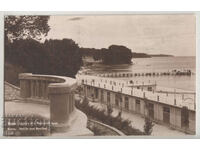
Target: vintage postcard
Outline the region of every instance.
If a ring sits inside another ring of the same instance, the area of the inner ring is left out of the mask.
[[[196,34],[196,15],[191,13],[167,14],[116,14],[58,15],[4,15],[4,100],[3,133],[4,137],[54,137],[58,138],[69,137],[78,137],[82,136],[91,138],[100,136],[109,137],[122,137],[131,136],[136,137],[140,136],[145,137],[184,137],[196,135]]]

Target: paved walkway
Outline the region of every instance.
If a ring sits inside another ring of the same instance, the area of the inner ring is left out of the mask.
[[[155,124],[153,128],[153,131],[151,135],[154,136],[183,136],[188,135],[184,133],[179,131],[163,125],[157,124]],[[142,131],[143,131],[144,123],[145,122],[143,117],[140,116],[142,115],[131,113],[133,112],[127,112],[123,111],[122,113],[122,117],[123,119],[127,119],[131,121],[133,127]],[[90,101],[90,104],[100,109],[106,109],[106,105],[105,104],[97,103],[99,102],[94,102]],[[119,109],[115,108],[113,108],[112,116],[117,116],[119,111]],[[77,95],[75,96],[78,98],[80,98]]]
[[[20,95],[20,89],[9,83],[5,82],[4,84],[5,90],[5,115],[13,115],[11,114],[17,115],[21,115],[30,116],[34,115],[38,116],[38,115],[47,119],[50,119],[50,106],[48,105],[36,103],[30,103],[32,102],[26,103],[27,102],[22,102],[18,100]],[[93,134],[90,130],[86,128],[87,122],[87,117],[84,113],[77,109],[75,109],[75,110],[71,115],[69,121],[68,119],[68,123],[70,126],[65,131],[61,132],[57,132],[52,134],[52,136],[63,136],[61,137],[70,136],[93,136]]]
[[[33,103],[25,103],[18,101],[18,100],[20,96],[20,88],[17,87],[7,82],[4,82],[4,88],[5,104],[5,114],[13,114],[17,115],[18,114],[31,115],[35,114],[36,115],[40,114],[42,116],[46,118],[49,118],[50,114],[49,113],[49,109],[50,109],[48,105],[44,105]]]

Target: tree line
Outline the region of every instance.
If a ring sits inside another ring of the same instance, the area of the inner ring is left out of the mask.
[[[27,73],[28,72],[39,74],[64,75],[62,76],[65,76],[74,77],[77,72],[82,64],[82,60],[80,50],[78,46],[74,41],[70,39],[54,40],[47,40],[43,43],[41,43],[35,40],[31,39],[18,39],[20,40],[15,40],[6,47],[5,54],[5,58],[6,62],[20,66],[21,66],[26,69]]]
[[[18,39],[6,46],[5,54],[5,58],[6,62],[20,66],[26,69],[27,73],[28,72],[39,74],[44,74],[61,75],[65,76],[74,77],[80,68],[83,63],[82,60],[82,55],[84,57],[83,48],[79,48],[78,44],[71,39],[53,40],[46,40],[43,44],[33,39]],[[97,59],[95,60],[102,59],[104,64],[112,64],[131,63],[131,51],[124,46],[120,46],[112,45],[108,49],[104,49],[97,51],[99,53],[93,52],[93,56]]]
[[[102,60],[102,63],[109,65],[110,64],[127,64],[131,63],[132,55],[131,49],[128,48],[124,46],[120,45],[112,45],[107,48],[98,49],[90,48],[81,48],[80,47],[82,56],[88,56],[93,57],[94,60]]]
[[[63,40],[53,39],[47,40],[43,43],[40,42],[42,38],[46,37],[51,27],[48,25],[48,21],[50,18],[50,16],[15,16],[9,15],[11,16],[5,16],[4,21],[5,27],[4,25],[5,65],[5,77],[16,78],[11,81],[17,80],[18,73],[25,71],[37,74],[44,74],[61,75],[65,76],[74,77],[80,68],[83,63],[82,60],[82,56],[90,55],[96,60],[101,60],[105,64],[118,64],[131,63],[132,54],[130,49],[124,46],[112,45],[107,48],[103,48],[99,50],[96,49],[80,48],[76,42],[71,39],[61,39]],[[14,70],[18,71],[13,76]]]

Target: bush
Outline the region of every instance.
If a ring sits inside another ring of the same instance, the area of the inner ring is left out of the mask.
[[[97,128],[99,127],[94,125],[92,126],[88,126],[88,127],[94,134],[96,136],[106,135],[106,132],[104,131],[100,128]]]
[[[144,132],[146,135],[151,135],[151,132],[152,134],[154,124],[153,123],[151,120],[151,118],[150,120],[147,116],[145,119]]]
[[[82,101],[75,101],[75,106],[82,111],[88,116],[91,118],[95,119],[103,123],[107,124],[116,128],[124,133],[124,134],[129,135],[145,135],[145,133],[139,130],[132,127],[131,122],[132,121],[127,120],[123,120],[120,116],[114,117],[111,115],[106,114],[106,111],[104,110],[99,109],[93,106],[90,106],[88,101],[89,100],[85,99],[81,102]]]

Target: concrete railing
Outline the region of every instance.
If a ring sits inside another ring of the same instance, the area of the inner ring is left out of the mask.
[[[107,133],[106,134],[106,135],[113,136],[126,136],[124,133],[115,128],[101,122],[91,119],[90,120],[89,118],[88,123],[89,128],[96,127],[101,130]]]
[[[45,75],[39,75],[28,73],[23,73],[19,75],[20,83],[20,97],[25,101],[31,101],[49,103],[50,105],[50,118],[51,122],[61,123],[65,123],[69,118],[70,114],[74,111],[74,100],[73,95],[74,97],[74,91],[76,87],[76,80],[71,78],[59,76]]]
[[[76,76],[79,82],[79,84],[82,84],[81,82],[83,81],[81,80],[91,80],[91,79],[96,82],[108,84],[115,86],[125,87],[126,86],[143,86],[156,85],[156,82],[155,81],[151,81],[149,80],[148,82],[144,82],[135,80],[126,81],[113,79],[114,78],[104,78],[96,76],[86,75],[78,75]]]
[[[183,95],[179,94],[176,95],[163,93],[157,93],[153,91],[144,91],[141,89],[134,89],[130,87],[116,85],[112,84],[109,82],[101,82],[103,79],[99,77],[89,76],[85,76],[85,75],[83,76],[79,76],[79,82],[82,82],[82,84],[104,89],[118,93],[119,92],[126,95],[133,96],[146,99],[153,101],[157,101],[157,102],[166,104],[182,108],[184,106],[188,107],[188,109],[193,110],[195,110],[195,94],[187,94]],[[115,82],[118,82],[125,85],[124,81],[116,81],[116,79],[115,78]],[[189,99],[192,101],[189,103],[184,99]],[[109,81],[109,79],[106,80]]]

